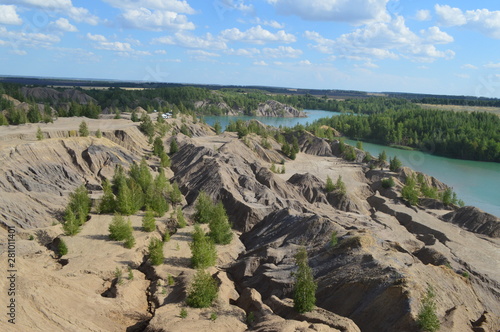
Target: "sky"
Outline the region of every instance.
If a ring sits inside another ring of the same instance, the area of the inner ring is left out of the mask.
[[[106,79],[134,81],[273,86],[296,88],[355,90],[374,92],[404,92],[460,95],[500,98],[500,0],[465,1],[457,0],[189,0],[0,0],[0,75]]]

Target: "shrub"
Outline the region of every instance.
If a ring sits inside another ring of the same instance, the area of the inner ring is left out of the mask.
[[[379,153],[378,159],[379,163],[383,163],[386,162],[387,158],[387,155],[384,149],[381,153]]]
[[[327,192],[331,192],[335,190],[335,186],[333,182],[333,181],[330,176],[327,176],[326,184],[325,189]]]
[[[134,279],[134,275],[131,267],[129,265],[127,269],[128,271],[128,280],[132,280]]]
[[[132,237],[133,229],[130,220],[126,221],[124,217],[119,214],[115,214],[111,223],[109,226],[109,236],[111,240],[121,241],[126,240]]]
[[[217,283],[209,273],[202,270],[198,270],[191,285],[190,286],[186,300],[186,302],[189,306],[197,308],[205,308],[210,306],[217,297],[218,287]]]
[[[188,313],[186,309],[184,308],[182,308],[180,312],[180,317],[183,319],[187,317],[188,315]]]
[[[40,127],[38,127],[37,130],[36,136],[37,140],[42,140],[44,137],[44,135]]]
[[[215,246],[212,239],[208,237],[199,225],[195,225],[194,233],[193,231],[192,236],[192,241],[190,244],[190,248],[192,252],[192,256],[191,261],[194,268],[204,268],[215,265],[217,254]]]
[[[131,235],[125,239],[124,243],[124,247],[130,249],[135,246],[135,237],[134,239],[133,235]]]
[[[333,231],[331,235],[330,244],[331,247],[335,247],[338,243],[338,235],[336,231]]]
[[[416,182],[414,177],[412,176],[408,176],[404,185],[401,192],[404,199],[408,201],[411,205],[416,205],[418,202],[418,191],[416,187]]]
[[[76,219],[80,225],[83,225],[87,219],[89,212],[90,214],[91,201],[86,187],[83,184],[77,188],[76,188],[75,192],[70,194],[70,200],[68,204],[67,208],[72,210],[75,215]]]
[[[153,144],[153,154],[159,157],[164,153],[164,147],[162,139],[160,137],[156,137]]]
[[[148,248],[149,252],[149,257],[153,265],[160,265],[162,264],[164,260],[163,247],[164,243],[160,239],[154,238],[150,241]]]
[[[203,191],[201,191],[198,196],[196,205],[195,206],[196,214],[195,212],[194,218],[195,222],[200,223],[208,223],[210,220],[211,209],[213,204],[212,200],[208,194],[207,194]]]
[[[99,128],[96,132],[96,138],[102,138],[102,133],[100,129]]]
[[[64,220],[65,218],[65,221],[63,225],[63,229],[66,235],[72,236],[77,234],[80,230],[80,226],[81,227],[79,223],[76,219],[75,215],[71,209],[66,209],[65,215]]]
[[[417,323],[423,332],[424,331],[429,332],[433,332],[438,331],[440,327],[440,323],[438,318],[436,314],[436,305],[434,300],[435,294],[432,286],[428,286],[426,294],[421,301],[421,307],[417,319]]]
[[[387,189],[390,188],[394,187],[395,185],[394,179],[391,177],[383,179],[382,179],[381,183],[383,188]]]
[[[315,293],[317,288],[317,285],[314,280],[311,269],[308,264],[307,251],[303,246],[295,256],[295,260],[299,270],[295,273],[294,298],[294,308],[300,313],[304,313],[310,311],[314,308],[316,301]]]
[[[172,188],[170,192],[170,199],[173,205],[174,204],[180,204],[182,201],[182,194],[176,182],[175,181],[172,185]]]
[[[80,124],[79,129],[79,135],[83,137],[87,137],[89,134],[89,130],[86,122],[84,121],[83,120]]]
[[[340,174],[335,185],[335,188],[341,195],[345,195],[346,193],[346,188],[345,184],[342,179],[341,175]]]
[[[164,152],[160,154],[160,165],[163,167],[170,167],[171,165],[171,161],[168,155]]]
[[[221,125],[219,121],[216,121],[213,127],[214,129],[216,134],[218,135],[220,134],[222,129]]]
[[[390,162],[389,167],[390,171],[395,172],[396,172],[401,168],[402,164],[400,160],[395,156],[394,157],[390,159]]]
[[[106,179],[102,182],[103,188],[103,193],[104,193],[99,206],[99,212],[102,213],[111,213],[115,211],[116,207],[116,201],[114,196],[112,190],[110,182]]]
[[[176,214],[178,227],[181,228],[183,228],[187,226],[187,224],[186,220],[184,216],[181,208],[178,208]]]
[[[68,248],[65,242],[62,238],[59,238],[58,249],[58,254],[60,258],[68,253]]]
[[[171,155],[176,153],[177,151],[178,153],[178,145],[176,140],[175,138],[173,139],[172,140],[170,144],[170,148],[169,152]]]
[[[363,150],[363,145],[361,141],[357,141],[356,144],[356,148],[360,150]]]
[[[233,235],[229,221],[224,207],[221,201],[216,204],[216,205],[211,208],[209,225],[210,231],[209,235],[216,244],[228,244],[231,242]]]
[[[371,161],[372,159],[372,158],[371,154],[367,151],[366,150],[363,160],[363,162],[367,163]]]
[[[156,229],[156,225],[154,216],[154,212],[151,210],[147,209],[143,218],[142,219],[142,227],[145,232],[151,232],[155,230]]]

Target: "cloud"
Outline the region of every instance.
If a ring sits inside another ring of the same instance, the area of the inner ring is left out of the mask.
[[[304,66],[309,66],[313,64],[308,60],[302,60],[301,62],[300,60],[298,64]]]
[[[3,41],[2,45],[10,47],[18,54],[25,53],[24,49],[28,47],[37,48],[47,48],[61,41],[57,35],[52,34],[36,33],[28,33],[20,31],[9,31],[4,27],[0,26],[0,40],[4,40]]]
[[[127,9],[119,18],[125,27],[147,30],[160,31],[164,29],[177,30],[195,30],[195,25],[191,22],[189,22],[186,16],[172,11],[166,11],[156,10],[152,11],[146,8],[141,8],[137,9]]]
[[[262,61],[257,61],[253,62],[253,65],[262,66],[268,66],[268,65],[265,61],[261,60]]]
[[[209,33],[202,37],[194,36],[193,34],[180,31],[173,35],[169,36],[160,37],[153,39],[153,43],[158,43],[170,45],[175,45],[187,48],[191,48],[196,49],[196,48],[213,50],[222,50],[227,49],[226,42],[216,37]]]
[[[442,5],[436,4],[435,9],[438,19],[439,24],[450,27],[455,26],[464,26],[462,27],[478,31],[494,39],[500,39],[500,11],[492,11],[485,9],[468,10],[464,12],[458,8],[453,8],[448,5]]]
[[[158,10],[162,10],[171,11],[178,13],[190,14],[194,14],[195,10],[185,1],[173,0],[103,0],[106,2],[113,6],[113,7],[126,10],[130,9],[147,8]]]
[[[154,53],[157,54],[163,54],[161,55],[167,54],[167,51],[165,50],[155,50]]]
[[[207,57],[220,57],[220,54],[215,53],[213,52],[209,52],[202,50],[188,50],[187,53],[193,55]]]
[[[94,42],[92,45],[96,49],[117,52],[118,55],[123,56],[138,56],[151,55],[151,53],[147,51],[142,51],[133,49],[131,44],[128,42],[113,41],[109,41],[105,36],[97,34],[95,35],[88,33],[86,34],[87,39]]]
[[[463,69],[470,69],[474,70],[478,69],[478,67],[471,64],[465,64],[460,67]]]
[[[79,30],[73,25],[65,18],[59,18],[59,19],[53,22],[49,23],[49,26],[56,30],[64,31],[69,32],[75,32]]]
[[[221,38],[228,41],[237,42],[244,42],[258,44],[262,44],[274,42],[287,43],[291,43],[296,41],[296,37],[294,35],[286,33],[284,30],[280,30],[275,33],[269,31],[264,29],[259,25],[258,25],[245,31],[241,31],[237,28],[228,29],[224,30],[220,33]]]
[[[296,58],[300,56],[303,52],[299,49],[295,49],[289,46],[280,46],[276,48],[265,48],[263,49],[263,53],[267,56],[271,58]]]
[[[463,79],[469,79],[470,77],[470,75],[466,74],[459,73],[455,74],[455,76]]]
[[[489,63],[483,66],[486,68],[495,69],[500,69],[500,63],[490,63],[492,62]]]
[[[255,48],[250,48],[242,49],[244,48],[236,49],[231,49],[233,48],[226,50],[225,53],[229,55],[243,56],[252,57],[257,55],[261,53],[261,52],[259,49]]]
[[[344,34],[334,40],[325,38],[315,31],[305,31],[305,37],[315,42],[311,47],[322,53],[334,55],[337,58],[345,58],[353,60],[361,60],[365,61],[373,59],[397,59],[401,57],[408,58],[415,61],[426,62],[431,62],[438,58],[451,59],[455,54],[452,50],[441,51],[437,50],[434,44],[444,44],[452,42],[453,38],[441,30],[437,27],[432,27],[426,30],[421,30],[421,37],[410,30],[406,25],[403,17],[398,16],[390,22],[381,22],[373,23],[357,29],[353,32]]]
[[[53,11],[57,13],[68,15],[72,19],[78,22],[84,22],[91,25],[97,25],[99,22],[99,18],[89,12],[86,8],[80,7],[74,7],[71,0],[0,0],[2,3],[19,5],[18,6],[31,9],[35,8],[39,9],[43,9],[49,11]]]
[[[274,20],[264,20],[260,18],[257,17],[257,18],[251,20],[250,22],[253,24],[261,25],[265,26],[269,26],[276,29],[284,29],[285,25],[278,22]]]
[[[427,21],[431,19],[431,15],[429,10],[418,10],[415,17],[417,21]]]
[[[386,10],[386,6],[389,0],[317,0],[313,1],[309,0],[267,0],[270,4],[274,5],[279,14],[288,15],[294,15],[310,21],[330,21],[347,22],[356,25],[390,20],[390,16]]]
[[[18,25],[22,24],[22,20],[21,19],[18,15],[16,11],[16,6],[12,5],[0,5],[0,24],[13,25]]]

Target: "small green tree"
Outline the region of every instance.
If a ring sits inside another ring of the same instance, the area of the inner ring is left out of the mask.
[[[200,269],[197,272],[191,285],[190,286],[186,300],[186,302],[189,306],[197,308],[205,308],[211,306],[214,300],[217,298],[218,288],[217,282],[215,280],[209,273],[204,271]]]
[[[335,231],[333,231],[331,235],[330,244],[331,247],[335,247],[338,243],[338,233]]]
[[[150,259],[152,264],[156,266],[162,264],[164,260],[164,255],[163,250],[164,242],[159,239],[153,237],[150,241],[148,248],[149,252],[149,257]]]
[[[103,188],[103,196],[99,205],[99,212],[102,213],[112,213],[115,211],[116,205],[116,201],[113,193],[112,190],[110,182],[106,179],[102,182]]]
[[[363,145],[361,141],[357,141],[356,144],[356,148],[360,150],[363,150]]]
[[[68,248],[65,242],[62,238],[59,238],[58,249],[58,254],[60,258],[68,253]]]
[[[170,200],[174,205],[176,204],[180,204],[182,201],[182,194],[178,185],[175,181],[172,185],[172,188],[170,192]]]
[[[36,136],[37,140],[42,140],[44,137],[44,135],[40,127],[38,125]]]
[[[133,199],[131,191],[128,185],[125,177],[119,179],[118,186],[117,192],[118,191],[116,199],[116,211],[124,215],[130,215],[135,212]]]
[[[99,128],[96,132],[96,138],[102,138],[102,132]]]
[[[144,231],[147,232],[151,232],[155,230],[156,228],[156,222],[154,217],[154,213],[152,210],[148,209],[147,209],[142,219],[142,226]]]
[[[124,243],[124,247],[130,249],[134,246],[136,242],[135,241],[135,237],[134,239],[133,235],[131,235],[125,239]]]
[[[164,147],[162,139],[160,137],[156,137],[153,143],[153,154],[159,157],[165,152],[164,149]]]
[[[335,186],[333,182],[333,181],[330,176],[327,176],[326,184],[325,189],[327,192],[331,192],[335,190]]]
[[[318,285],[314,281],[312,270],[308,264],[307,250],[303,246],[295,256],[295,260],[299,270],[295,273],[294,298],[294,308],[300,313],[310,312],[314,308],[316,301],[315,293]]]
[[[126,240],[132,238],[133,229],[130,220],[126,221],[124,217],[119,214],[115,214],[109,226],[109,236],[111,240],[120,241]]]
[[[228,244],[231,242],[233,235],[229,221],[224,207],[222,202],[218,202],[212,209],[209,224],[210,231],[209,235],[216,244]]]
[[[69,197],[70,199],[67,208],[71,210],[74,214],[77,221],[79,225],[83,225],[85,223],[90,212],[91,204],[91,200],[84,184],[76,188],[75,192],[71,193]]]
[[[204,224],[205,223],[209,223],[211,215],[212,205],[213,207],[213,202],[209,195],[207,194],[203,191],[201,191],[198,196],[196,205],[195,206],[196,214],[195,212],[194,218],[195,222]]]
[[[160,165],[163,167],[170,167],[171,165],[171,161],[168,155],[164,152],[160,155]]]
[[[192,252],[192,256],[191,261],[194,268],[206,268],[215,265],[217,254],[215,246],[211,238],[208,237],[199,225],[195,225],[194,233],[193,231],[192,236],[192,241],[190,244],[190,248]]]
[[[398,156],[394,156],[394,157],[390,159],[390,162],[389,167],[390,171],[394,172],[398,172],[402,165],[401,161],[396,157]]]
[[[379,163],[383,163],[387,161],[387,155],[384,149],[381,153],[379,153],[378,159]]]
[[[219,121],[216,121],[213,128],[214,128],[215,131],[218,136],[220,134],[222,129],[221,125]]]
[[[176,215],[177,219],[177,223],[179,228],[183,228],[187,226],[187,223],[181,208],[180,207],[178,208],[177,209]]]
[[[176,153],[177,151],[178,153],[178,146],[177,142],[175,138],[174,137],[171,141],[170,145],[170,149],[169,151],[170,155],[172,155]]]
[[[89,136],[89,130],[86,122],[84,121],[83,120],[80,124],[79,129],[79,135],[83,137],[85,137]]]
[[[416,205],[418,202],[419,194],[418,190],[416,186],[416,181],[414,177],[415,176],[408,176],[402,189],[401,194],[402,192],[402,197],[406,200],[412,205]]]
[[[342,177],[340,174],[335,185],[335,189],[342,195],[345,195],[346,193],[346,186],[342,179]]]
[[[81,227],[75,216],[75,215],[71,209],[67,208],[65,214],[64,219],[65,221],[63,225],[63,229],[66,235],[73,236],[77,234],[80,231]]]
[[[383,188],[387,188],[385,189],[391,188],[395,186],[395,182],[393,178],[391,177],[387,178],[382,179],[381,183]]]
[[[439,330],[440,326],[440,322],[437,316],[436,311],[436,305],[434,300],[435,296],[434,290],[432,286],[428,286],[426,294],[423,298],[421,302],[421,307],[417,319],[417,323],[422,331],[430,332],[434,332]]]

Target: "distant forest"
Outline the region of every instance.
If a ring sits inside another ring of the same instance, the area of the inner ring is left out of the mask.
[[[433,153],[437,155],[471,160],[500,162],[500,119],[497,115],[481,112],[457,112],[423,109],[417,103],[481,106],[500,106],[500,99],[481,99],[471,100],[463,98],[445,99],[440,96],[414,99],[403,98],[375,97],[356,95],[356,98],[334,99],[325,94],[320,96],[309,93],[301,94],[286,94],[241,87],[220,87],[216,91],[205,87],[175,86],[146,89],[124,89],[116,87],[105,89],[78,89],[90,102],[81,103],[68,99],[51,100],[46,98],[33,99],[25,96],[21,91],[22,85],[10,83],[0,83],[0,94],[6,94],[18,100],[29,104],[27,111],[22,111],[6,98],[0,98],[0,125],[29,123],[52,121],[53,116],[84,116],[96,119],[105,109],[107,113],[114,113],[118,119],[120,112],[129,112],[139,106],[150,112],[156,109],[161,112],[171,110],[175,113],[225,115],[228,108],[240,111],[247,115],[253,115],[259,103],[272,99],[300,109],[316,109],[343,113],[343,115],[320,119],[305,128],[319,136],[331,138],[332,130],[325,130],[325,126],[334,128],[346,136],[354,139],[365,140],[387,145],[404,146]],[[196,107],[196,102],[203,102],[204,107]],[[57,88],[58,92],[67,88]],[[51,111],[51,107],[55,110],[55,114]],[[36,103],[43,103],[42,107]]]

